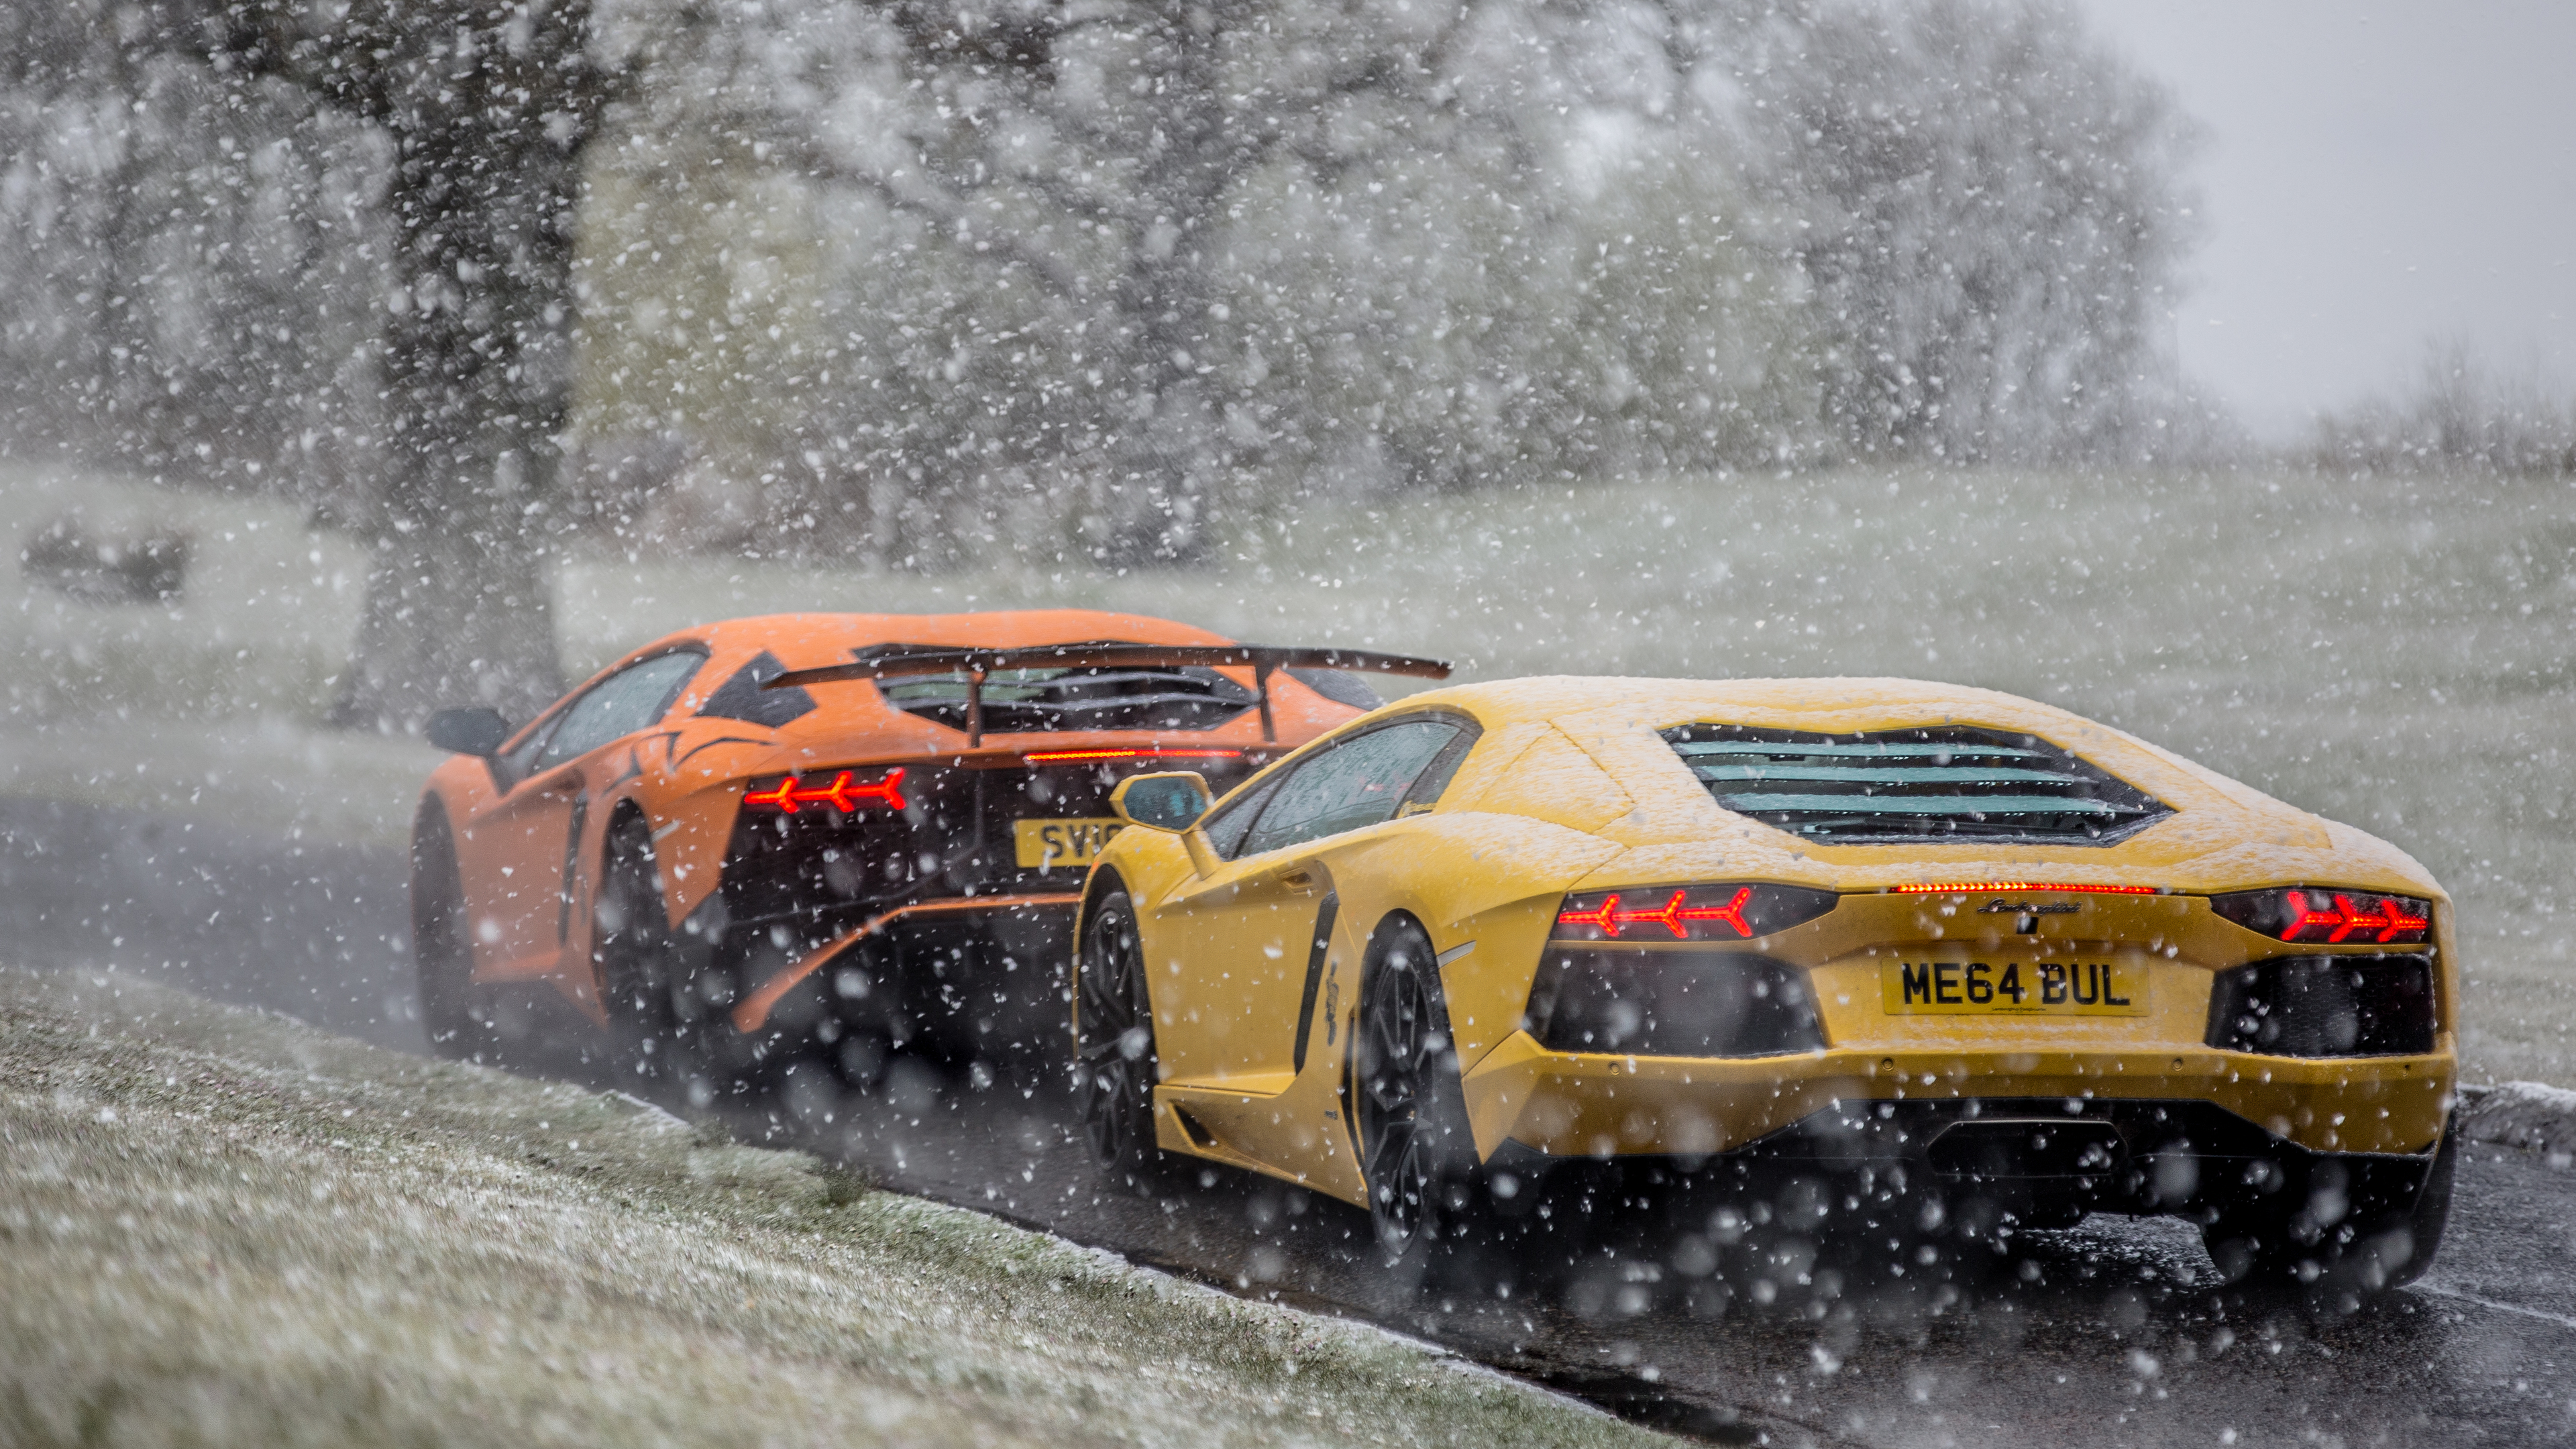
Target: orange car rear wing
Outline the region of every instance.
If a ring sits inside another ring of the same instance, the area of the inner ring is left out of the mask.
[[[1023,669],[1102,669],[1250,667],[1254,672],[1265,742],[1277,741],[1269,679],[1279,669],[1315,668],[1445,679],[1453,669],[1448,661],[1349,649],[1234,644],[1212,645],[1160,645],[1108,640],[994,649],[964,648],[940,645],[888,644],[857,650],[852,663],[785,672],[764,683],[767,690],[864,679],[876,680],[962,673],[967,680],[967,729],[971,746],[980,745],[983,732],[982,688],[988,674]]]

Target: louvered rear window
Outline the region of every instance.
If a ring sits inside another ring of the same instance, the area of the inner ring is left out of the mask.
[[[1720,806],[1803,837],[1846,844],[1963,842],[2024,840],[2071,844],[2109,844],[2132,834],[2173,812],[2168,807],[2087,762],[2037,737],[1964,727],[1940,727],[1837,735],[1698,723],[1662,733]]]

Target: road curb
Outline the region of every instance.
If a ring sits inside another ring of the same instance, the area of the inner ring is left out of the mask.
[[[2528,1081],[2515,1081],[2489,1086],[2464,1085],[2459,1089],[2458,1126],[2464,1140],[2502,1144],[2540,1152],[2559,1159],[2576,1158],[2576,1091]]]

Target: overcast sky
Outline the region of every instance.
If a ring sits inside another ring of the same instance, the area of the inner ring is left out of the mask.
[[[2310,415],[2402,384],[2431,336],[2464,337],[2499,368],[2542,368],[2565,389],[2576,388],[2576,4],[2568,0],[2394,5],[2285,0],[2079,0],[2097,28],[2168,84],[2208,134],[2195,171],[2206,230],[2177,326],[2182,366],[2269,438],[2296,432]]]

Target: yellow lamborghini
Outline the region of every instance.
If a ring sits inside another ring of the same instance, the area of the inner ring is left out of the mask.
[[[1544,677],[1420,693],[1342,724],[1212,802],[1195,774],[1131,776],[1111,804],[1128,823],[1092,868],[1078,921],[1074,1035],[1083,1124],[1104,1168],[1142,1184],[1174,1154],[1271,1174],[1366,1208],[1391,1262],[1468,1233],[1564,1165],[1609,1163],[1732,1186],[1763,1222],[1782,1182],[1812,1201],[1973,1238],[2109,1212],[2190,1217],[2230,1277],[2344,1274],[2368,1290],[2412,1280],[2438,1247],[2451,1193],[2458,981],[2449,900],[2400,850],[2065,711],[1993,692],[1904,680],[1688,681]]]

